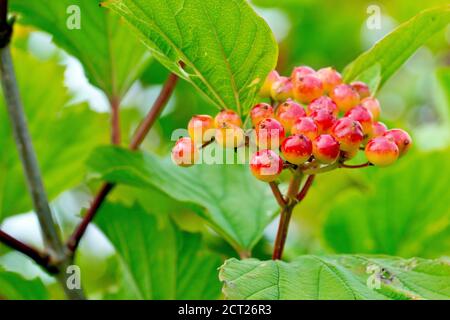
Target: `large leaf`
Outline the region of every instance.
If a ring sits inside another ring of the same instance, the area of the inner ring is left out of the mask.
[[[217,269],[221,263],[220,257],[205,250],[202,244],[200,235],[180,231],[167,219],[163,217],[156,218],[146,212],[139,206],[128,208],[120,205],[106,204],[102,209],[96,222],[116,248],[124,272],[126,288],[122,292],[121,298],[126,299],[217,299],[220,293],[220,284],[217,278]]]
[[[86,106],[66,106],[70,100],[63,82],[64,69],[52,60],[46,62],[40,61],[18,50],[14,50],[13,55],[20,90],[33,143],[37,153],[40,166],[49,197],[53,198],[63,191],[80,183],[83,178],[83,171],[85,158],[92,148],[108,141],[107,117],[89,110]],[[6,111],[3,97],[0,98],[0,219],[4,216],[26,211],[31,209],[31,202],[27,190],[22,169],[12,135],[10,121]]]
[[[91,83],[104,91],[109,98],[122,97],[133,83],[139,76],[149,61],[150,56],[143,45],[138,42],[135,38],[130,36],[130,30],[118,17],[107,10],[99,7],[99,0],[80,0],[76,1],[68,0],[45,1],[11,0],[11,9],[20,13],[21,17],[20,23],[29,24],[51,34],[55,43],[66,51],[80,60],[84,67],[87,76]],[[80,29],[70,29],[67,24],[71,22],[76,12],[68,9],[79,7],[80,21]]]
[[[251,174],[247,165],[196,165],[190,168],[181,168],[174,165],[170,159],[161,159],[151,154],[137,153],[113,147],[101,147],[93,153],[88,164],[106,180],[142,187],[160,189],[176,200],[195,204],[206,209],[206,211],[198,209],[198,213],[203,217],[239,251],[249,251],[261,237],[265,228],[273,218],[277,205],[267,184],[257,181]]]
[[[378,42],[370,49],[361,55],[344,69],[344,81],[362,80],[370,83],[372,91],[376,92],[387,79],[421,46],[426,43],[428,39],[450,23],[450,5],[440,7],[424,11],[401,25],[384,38]]]
[[[409,154],[396,165],[382,170],[370,169],[366,170],[364,175],[368,182],[367,187],[357,191],[353,190],[343,197],[332,207],[324,226],[324,236],[328,245],[338,253],[375,253],[397,255],[405,257],[417,256],[426,257],[437,257],[450,254],[450,209],[448,202],[450,195],[450,189],[448,185],[448,178],[450,174],[450,165],[448,161],[450,154],[450,150],[417,155]]]
[[[277,46],[271,31],[263,19],[259,17],[245,0],[232,0],[228,1],[218,0],[111,0],[104,3],[125,18],[159,61],[169,69],[189,81],[216,105],[221,108],[231,108],[243,113],[253,102],[258,89],[271,69],[275,67],[277,56]],[[180,60],[185,64],[184,72],[180,66]]]
[[[416,259],[404,260],[399,258],[380,256],[375,257],[355,255],[329,256],[315,256],[307,255],[300,257],[289,263],[281,261],[259,261],[254,259],[241,261],[234,259],[227,260],[221,268],[220,278],[224,283],[223,291],[227,299],[313,299],[334,300],[343,299],[347,300],[374,299],[450,299],[450,266],[449,261]]]
[[[41,280],[37,279],[27,280],[23,278],[18,274],[11,272],[4,271],[0,267],[0,300],[4,299],[13,300],[41,300],[48,299],[48,293],[44,285]]]

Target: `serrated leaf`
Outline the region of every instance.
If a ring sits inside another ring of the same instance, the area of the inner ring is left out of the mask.
[[[102,207],[96,222],[115,247],[125,274],[125,287],[121,293],[120,299],[217,299],[220,293],[220,284],[217,278],[217,269],[222,261],[219,256],[208,251],[203,247],[200,234],[194,234],[180,231],[171,221],[164,217],[158,216],[158,219],[138,206],[129,208],[116,204],[107,204]]]
[[[224,285],[223,291],[227,299],[241,299],[326,300],[395,299],[450,299],[450,265],[443,260],[411,259],[407,260],[394,257],[378,256],[344,255],[320,256],[305,255],[297,258],[293,262],[274,261],[242,260],[230,259],[221,267],[220,278]]]
[[[27,280],[23,278],[18,274],[12,272],[8,272],[0,268],[0,300],[6,299],[9,300],[43,300],[49,298],[47,290],[41,280],[37,279]]]
[[[257,15],[245,0],[208,0],[108,0],[105,5],[124,17],[158,60],[170,70],[176,73],[190,82],[219,108],[227,108],[236,110],[240,113],[245,112],[253,103],[258,89],[271,69],[275,67],[277,56],[277,46],[271,31],[265,21]],[[180,60],[185,64],[184,71],[180,66]]]
[[[175,166],[169,158],[161,159],[149,153],[137,153],[114,147],[102,147],[95,151],[88,162],[89,166],[105,180],[146,188],[158,188],[178,201],[196,204],[198,208],[198,214],[207,220],[214,229],[227,239],[237,251],[250,251],[261,237],[266,226],[271,222],[277,209],[277,205],[267,184],[257,181],[251,174],[247,165],[196,165],[190,168],[182,168]]]
[[[372,90],[378,90],[396,70],[400,68],[403,64],[418,48],[426,43],[428,39],[448,25],[450,22],[450,5],[444,6],[424,11],[407,21],[394,30],[378,42],[370,49],[362,54],[347,66],[343,73],[345,82],[357,80],[365,81],[371,83]],[[374,72],[373,68],[379,69],[379,73]],[[368,72],[369,68],[373,70]],[[367,76],[372,75],[372,78]]]
[[[110,99],[123,97],[131,85],[140,75],[150,60],[150,56],[144,46],[134,38],[130,36],[130,30],[119,17],[113,14],[106,9],[99,6],[100,0],[81,0],[75,1],[67,0],[45,1],[11,0],[11,10],[20,13],[19,23],[32,25],[51,34],[55,43],[70,54],[76,57],[82,63],[87,76],[91,83],[103,90]],[[76,20],[78,12],[80,25],[79,29],[67,26]]]

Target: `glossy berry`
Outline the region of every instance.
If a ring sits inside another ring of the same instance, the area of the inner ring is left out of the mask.
[[[377,137],[370,140],[366,146],[365,151],[366,156],[369,162],[377,166],[383,167],[389,165],[393,163],[398,159],[399,155],[399,150],[396,144],[390,140],[385,137]]]
[[[313,75],[307,75],[294,79],[293,80],[293,95],[295,99],[303,103],[309,103],[313,100],[323,95],[323,88],[322,81],[317,77]]]
[[[328,68],[323,68],[318,70],[316,74],[318,78],[322,81],[323,84],[324,92],[327,93],[331,92],[336,86],[341,84],[342,82],[342,78],[339,72],[338,72],[334,69],[330,67],[326,67]]]
[[[365,108],[359,105],[349,110],[345,115],[345,117],[347,117],[353,120],[357,121],[361,124],[364,135],[368,136],[372,133],[373,127],[373,118],[371,113]]]
[[[364,138],[363,128],[359,122],[348,117],[344,117],[336,121],[331,130],[331,134],[340,144],[340,149],[344,151],[351,151],[359,147]]]
[[[291,78],[293,81],[307,75],[315,75],[315,70],[307,66],[300,66],[294,68],[291,74]]]
[[[303,135],[293,135],[286,138],[283,142],[281,146],[281,151],[285,159],[291,163],[298,165],[302,164],[308,160],[312,154],[312,143],[310,139]]]
[[[375,121],[373,124],[373,128],[372,133],[370,136],[372,138],[380,136],[383,136],[387,131],[387,127],[384,123]]]
[[[384,137],[391,141],[395,143],[399,149],[399,156],[402,156],[407,153],[410,148],[412,144],[412,140],[409,134],[405,131],[401,129],[392,129],[387,131],[384,135]]]
[[[342,84],[337,86],[330,92],[330,96],[337,105],[342,112],[346,112],[356,105],[360,102],[360,98],[358,92],[351,86],[346,84]]]
[[[334,137],[328,134],[322,134],[317,137],[312,141],[314,158],[319,162],[329,164],[335,162],[339,156],[340,152],[340,148],[339,143]]]
[[[187,137],[183,137],[178,140],[172,150],[171,155],[172,160],[176,165],[184,167],[188,167],[194,165],[197,160],[199,156],[199,153],[194,143],[191,139]]]
[[[238,126],[232,124],[222,123],[222,127],[216,128],[215,135],[215,140],[218,144],[224,148],[237,148],[241,146],[245,143],[245,134],[242,128]]]
[[[261,150],[255,153],[252,157],[250,164],[250,168],[253,175],[258,179],[267,182],[271,182],[277,179],[283,168],[283,161],[279,155],[273,151],[265,149],[267,150]]]
[[[319,134],[319,130],[318,127],[313,118],[309,117],[300,117],[292,127],[291,130],[291,134],[302,134],[309,138],[311,140],[315,139]]]
[[[235,111],[231,110],[221,110],[216,116],[214,120],[215,127],[217,128],[221,128],[225,125],[229,125],[242,126],[242,121],[240,117]]]
[[[299,104],[291,100],[289,100],[279,105],[276,111],[276,118],[281,124],[285,129],[286,131],[290,132],[291,128],[298,119],[307,115],[303,107]]]
[[[190,120],[188,124],[188,129],[189,135],[194,142],[198,144],[199,143],[203,143],[207,141],[211,140],[214,135],[214,120],[211,116],[207,115],[194,115]]]
[[[337,116],[339,111],[337,106],[335,102],[330,98],[325,96],[322,96],[312,101],[307,107],[307,114],[310,115],[315,111],[323,109],[327,110]]]
[[[277,101],[284,101],[292,97],[293,95],[293,84],[290,78],[284,77],[280,77],[280,79],[272,85],[271,96],[272,98]]]
[[[315,111],[310,115],[314,120],[318,128],[319,134],[328,133],[329,131],[336,121],[336,118],[333,113],[329,111],[324,109],[320,109]]]
[[[256,140],[257,144],[260,149],[278,149],[281,143],[285,137],[285,131],[283,126],[276,120],[272,118],[268,118],[263,120],[257,125],[255,130],[256,136]]]
[[[267,118],[273,118],[274,116],[274,112],[272,106],[266,103],[259,103],[252,107],[251,111],[250,112],[250,117],[253,125],[255,126],[261,121]]]
[[[376,122],[379,118],[381,111],[381,109],[379,101],[375,98],[371,97],[368,97],[360,101],[362,102],[360,104],[360,105],[367,109],[372,114],[374,122],[375,120]]]
[[[268,98],[271,97],[271,93],[272,87],[276,81],[277,82],[280,78],[280,76],[277,71],[274,70],[270,72],[265,80],[265,81],[260,90],[259,95],[264,98]]]
[[[360,97],[360,99],[363,99],[370,96],[371,94],[368,85],[363,82],[359,81],[355,81],[350,84],[358,93]]]

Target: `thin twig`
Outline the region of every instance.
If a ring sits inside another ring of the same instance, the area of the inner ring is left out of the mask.
[[[269,182],[269,184],[276,200],[280,207],[283,208],[286,206],[286,202],[276,182]]]
[[[373,165],[369,162],[367,162],[362,164],[356,165],[348,165],[344,163],[341,163],[340,166],[342,168],[354,169],[368,167],[368,166],[372,166]]]
[[[315,175],[309,175],[304,185],[299,193],[298,192],[297,198],[298,202],[300,202],[304,199],[313,183],[314,179],[315,179]]]
[[[115,96],[110,99],[111,115],[111,143],[115,145],[120,145],[121,141],[121,135],[120,114],[120,98]]]

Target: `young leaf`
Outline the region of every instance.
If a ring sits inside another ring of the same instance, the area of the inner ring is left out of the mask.
[[[103,90],[110,99],[123,97],[133,82],[138,79],[143,70],[150,60],[150,56],[144,47],[135,38],[130,36],[130,30],[119,18],[104,8],[99,7],[99,0],[83,0],[73,1],[69,0],[45,1],[11,0],[11,10],[20,13],[20,23],[29,24],[51,34],[55,43],[70,54],[78,58],[83,65],[87,76],[91,83]]]
[[[271,222],[277,209],[277,205],[270,192],[268,185],[258,181],[251,175],[247,165],[213,165],[201,164],[188,168],[176,167],[170,159],[161,159],[151,154],[145,153],[137,153],[113,147],[101,147],[94,152],[87,164],[104,179],[108,181],[148,188],[158,188],[176,200],[183,202],[196,204],[198,208],[198,214],[207,220],[213,228],[230,242],[237,251],[250,251],[261,237],[266,226]]]
[[[0,268],[0,300],[8,299],[9,300],[43,300],[48,299],[48,294],[47,290],[41,280],[37,279],[27,280],[23,278],[18,274],[11,272],[6,271]]]
[[[320,256],[304,255],[289,263],[278,261],[239,260],[233,259],[227,260],[221,268],[219,277],[224,284],[223,291],[227,299],[259,299],[263,300],[272,299],[304,300],[317,299],[325,300],[396,299],[450,299],[450,264],[443,260],[428,260],[415,258],[406,260],[394,257],[350,255]]]
[[[181,231],[172,224],[170,220],[163,216],[156,217],[146,212],[138,205],[130,208],[115,204],[106,203],[102,208],[96,222],[112,243],[117,251],[124,274],[126,287],[122,291],[121,299],[217,299],[220,293],[220,284],[217,278],[217,269],[221,262],[220,257],[203,249],[200,235]]]
[[[272,33],[265,21],[257,15],[245,0],[232,0],[228,1],[218,0],[187,0],[183,1],[169,0],[110,0],[105,2],[105,6],[109,7],[125,18],[159,61],[169,69],[189,81],[218,107],[234,109],[241,113],[246,111],[254,101],[256,93],[269,71],[275,67],[277,56],[277,46]],[[180,61],[185,64],[184,71],[180,66]]]
[[[396,70],[400,68],[409,57],[432,36],[450,23],[450,5],[444,6],[424,11],[409,20],[401,25],[377,43],[370,49],[362,54],[345,68],[343,75],[346,82],[357,80],[365,81],[371,84],[372,92],[376,92]]]

